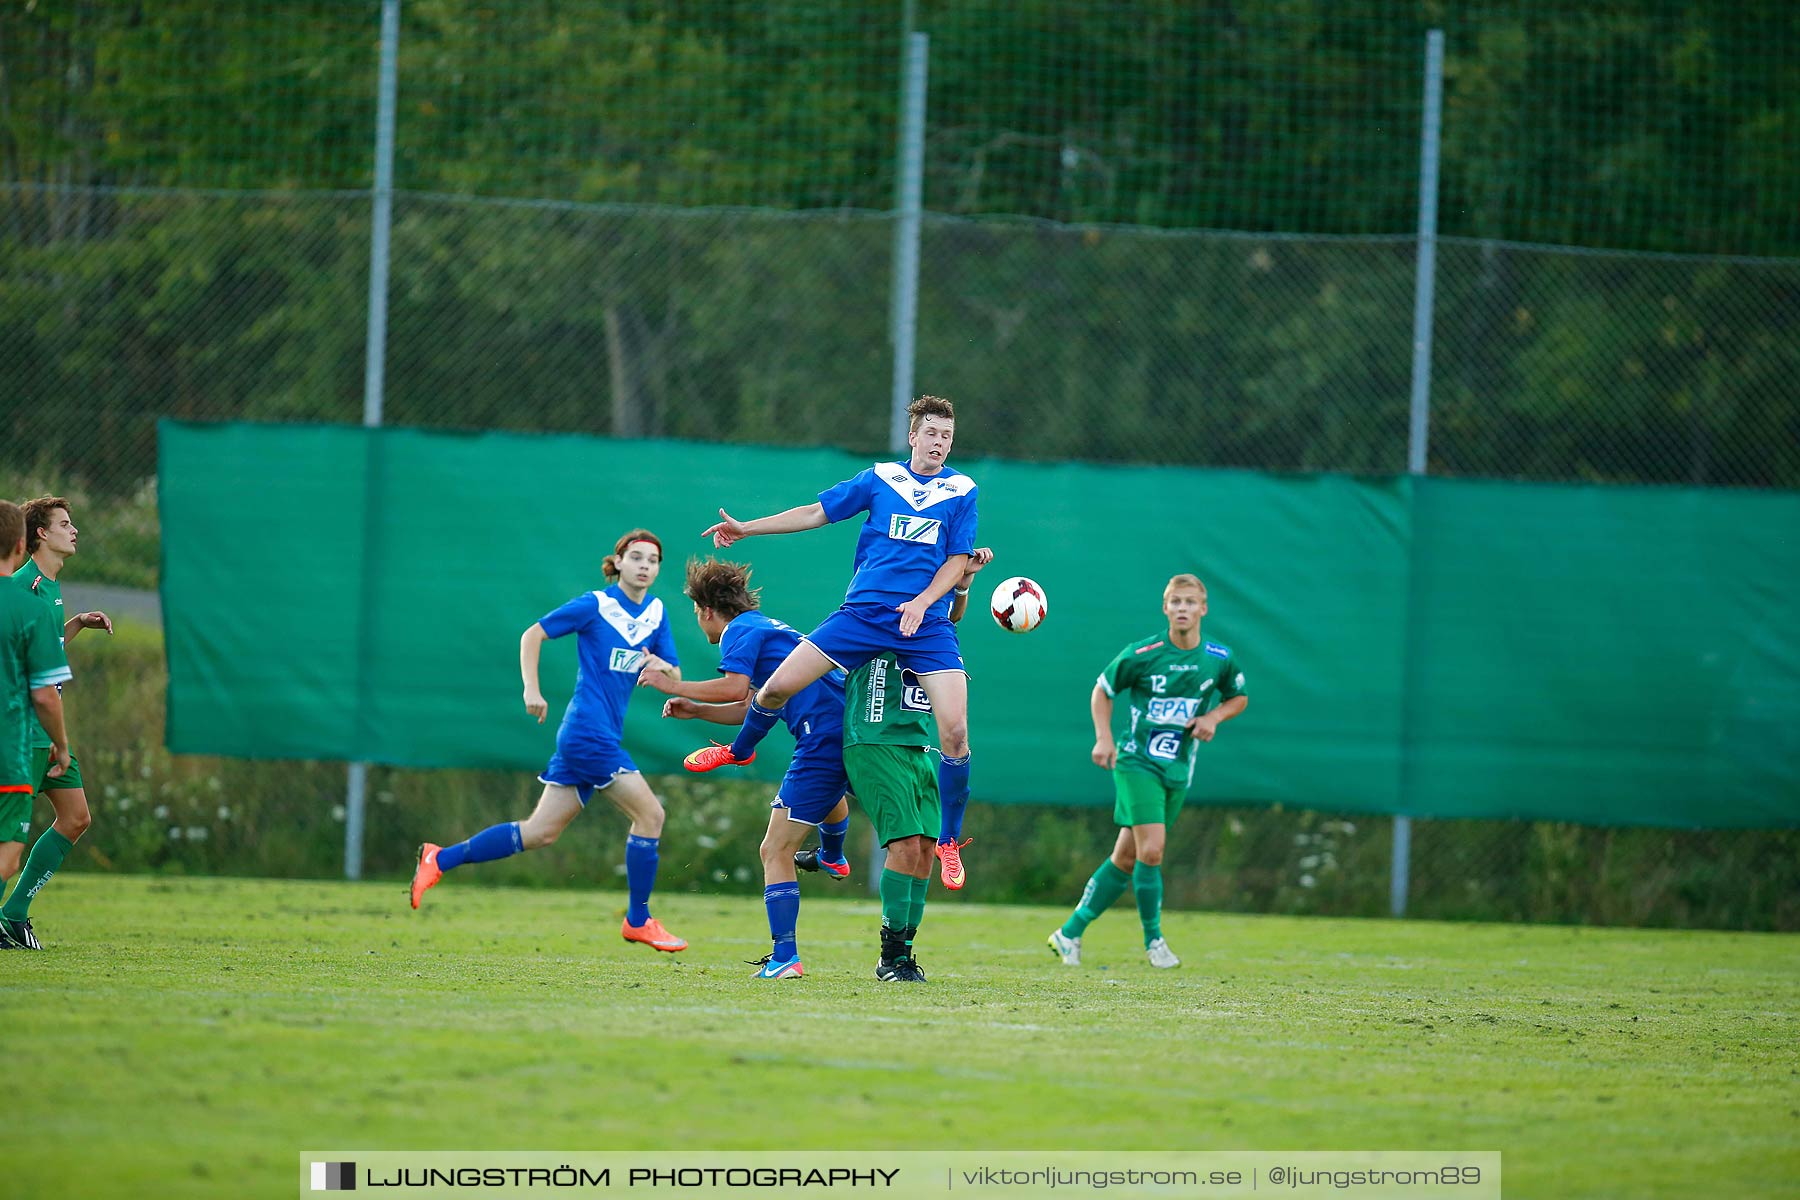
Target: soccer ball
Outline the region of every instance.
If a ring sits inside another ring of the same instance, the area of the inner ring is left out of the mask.
[[[995,620],[1002,628],[1014,633],[1026,633],[1037,627],[1047,614],[1047,601],[1041,585],[1026,577],[1012,577],[1001,582],[992,593],[991,610]]]

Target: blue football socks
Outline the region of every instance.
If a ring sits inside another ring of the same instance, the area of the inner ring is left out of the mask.
[[[773,727],[781,715],[778,709],[771,710],[763,707],[753,698],[749,702],[743,724],[731,746],[733,757],[741,761],[746,760],[754,753],[757,746]]]
[[[821,836],[821,857],[824,862],[839,863],[845,861],[844,849],[849,826],[849,819],[847,817],[835,823],[821,823],[819,827]]]
[[[625,861],[629,899],[627,922],[634,927],[641,926],[650,918],[648,901],[655,882],[659,860],[659,838],[627,835]]]
[[[773,961],[784,962],[797,958],[796,926],[800,902],[800,891],[798,882],[790,881],[765,886],[765,901],[773,947]]]
[[[509,822],[490,827],[462,842],[441,848],[436,859],[439,869],[446,872],[466,863],[479,863],[509,857],[523,850],[519,822]]]
[[[970,755],[957,758],[943,757],[940,762],[938,777],[941,811],[940,833],[938,839],[940,844],[956,840],[961,833],[964,814],[970,794]]]

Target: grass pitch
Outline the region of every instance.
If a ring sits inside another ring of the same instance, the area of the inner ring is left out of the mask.
[[[1447,1149],[1503,1151],[1507,1197],[1789,1195],[1800,1169],[1800,943],[1794,936],[1167,914],[1164,930],[1185,966],[1165,973],[1147,966],[1129,898],[1088,932],[1082,969],[1063,968],[1042,944],[1062,910],[956,904],[929,909],[919,947],[930,985],[879,985],[872,977],[878,908],[859,888],[806,879],[800,930],[805,980],[759,984],[742,963],[767,951],[761,902],[743,897],[658,896],[656,912],[694,947],[677,957],[622,943],[618,894],[493,889],[452,877],[413,913],[400,885],[61,876],[33,912],[50,952],[0,955],[0,1013],[10,1049],[9,1196],[290,1196],[298,1151],[309,1148],[546,1150],[858,1148]]]

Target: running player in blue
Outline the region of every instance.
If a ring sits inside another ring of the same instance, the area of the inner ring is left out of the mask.
[[[742,727],[730,746],[716,744],[690,753],[683,761],[689,770],[705,771],[753,760],[756,745],[781,715],[783,706],[809,684],[836,669],[855,670],[883,651],[894,651],[904,669],[919,677],[938,722],[942,756],[937,774],[943,819],[936,848],[945,887],[956,891],[966,882],[958,841],[970,789],[970,751],[967,716],[967,679],[954,625],[948,617],[952,591],[963,576],[977,537],[977,486],[971,478],[946,466],[956,427],[953,406],[945,399],[924,395],[910,405],[909,462],[880,463],[819,494],[817,502],[758,519],[741,522],[720,509],[721,520],[704,532],[721,549],[749,536],[803,531],[866,513],[854,556],[854,573],[843,605],[793,649],[750,701]]]
[[[549,708],[537,681],[543,641],[576,633],[579,663],[574,692],[558,732],[555,752],[539,779],[545,786],[536,808],[526,820],[495,825],[454,846],[423,843],[411,888],[411,907],[418,908],[423,895],[446,872],[464,864],[495,860],[554,843],[598,788],[631,820],[624,853],[630,904],[621,929],[623,939],[672,953],[686,948],[686,941],[668,932],[647,908],[657,871],[664,809],[619,741],[625,709],[642,671],[679,680],[675,643],[663,602],[647,595],[660,570],[662,545],[650,531],[635,528],[621,537],[601,568],[612,586],[575,597],[528,628],[521,638],[520,657],[525,709],[542,724]]]
[[[772,949],[758,964],[757,978],[775,980],[804,976],[795,938],[800,900],[794,855],[816,825],[825,834],[824,858],[842,864],[841,876],[850,873],[842,848],[848,825],[847,781],[843,751],[845,684],[842,672],[832,670],[798,689],[780,713],[795,738],[796,750],[771,806],[771,816],[760,848]],[[752,688],[764,685],[802,642],[798,632],[760,612],[757,592],[749,587],[749,567],[710,558],[688,563],[685,592],[694,603],[695,618],[710,642],[720,646],[720,677],[688,683],[646,670],[640,682],[669,695],[663,715],[677,719],[705,719],[728,725],[742,722]]]

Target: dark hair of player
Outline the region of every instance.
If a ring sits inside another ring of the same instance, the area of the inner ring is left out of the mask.
[[[617,540],[614,551],[603,559],[602,568],[604,577],[609,581],[616,581],[621,575],[618,564],[620,557],[633,542],[646,542],[656,547],[659,561],[664,550],[659,538],[646,529],[639,528],[628,531]]]
[[[718,560],[710,556],[704,560],[690,559],[686,568],[685,594],[700,607],[710,609],[729,620],[745,612],[759,608],[760,589],[753,589],[748,585],[752,569],[739,563]]]
[[[929,417],[934,417],[954,421],[955,415],[952,403],[948,400],[937,396],[921,395],[907,407],[910,418],[909,431],[916,431],[922,420]]]
[[[0,500],[0,554],[10,553],[24,535],[26,530],[26,523],[23,510],[16,504],[9,501]]]
[[[23,506],[27,554],[35,553],[42,541],[41,530],[48,528],[52,512],[59,509],[69,512],[68,502],[61,497],[46,495],[29,501]]]

